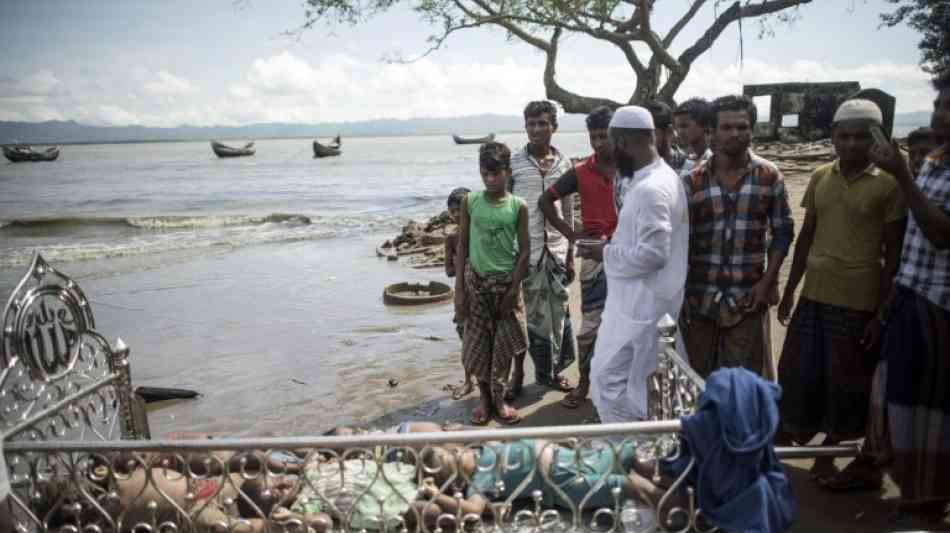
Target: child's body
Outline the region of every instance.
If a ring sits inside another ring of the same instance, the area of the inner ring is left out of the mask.
[[[459,233],[459,244],[456,257],[456,317],[465,321],[463,344],[463,364],[467,372],[477,379],[480,391],[480,406],[471,413],[471,424],[484,426],[495,413],[505,423],[516,423],[521,420],[517,412],[503,397],[512,359],[526,351],[527,345],[524,329],[516,314],[519,287],[527,269],[529,255],[528,212],[524,201],[508,192],[507,183],[511,173],[510,151],[504,144],[492,142],[481,146],[479,155],[480,171],[485,187],[484,191],[469,193],[462,202]]]
[[[459,235],[457,227],[453,232],[446,235],[444,257],[445,255],[445,272],[448,278],[455,278],[457,268],[455,262],[458,249]],[[453,223],[458,224],[460,219],[460,213],[462,201],[471,191],[463,186],[452,190],[447,200],[447,212]],[[470,394],[474,389],[471,376],[466,370],[464,382],[460,388],[452,388],[452,399],[458,400]],[[464,340],[464,321],[454,314],[453,319],[460,340]]]

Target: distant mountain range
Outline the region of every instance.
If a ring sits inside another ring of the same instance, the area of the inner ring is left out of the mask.
[[[116,143],[169,141],[222,140],[249,140],[275,138],[328,138],[340,134],[346,137],[369,136],[390,136],[456,134],[478,136],[490,133],[523,132],[523,118],[515,115],[480,114],[471,116],[448,118],[388,119],[310,124],[266,123],[237,126],[195,126],[185,125],[167,128],[132,125],[128,126],[88,126],[73,121],[21,122],[0,122],[0,144],[19,142],[29,144]],[[929,124],[930,112],[913,112],[895,115],[895,125],[905,129]],[[583,114],[572,114],[560,117],[560,131],[582,131],[585,127]]]
[[[312,124],[266,123],[238,126],[198,126],[184,125],[170,128],[139,126],[88,126],[73,121],[21,122],[0,122],[0,144],[17,142],[31,144],[103,143],[248,139],[332,137],[339,134],[345,137],[370,136],[393,136],[451,134],[482,136],[486,134],[523,131],[523,119],[518,116],[483,114],[453,118],[387,119],[348,122],[337,122]],[[566,115],[560,119],[560,128],[564,131],[584,130],[584,115]]]

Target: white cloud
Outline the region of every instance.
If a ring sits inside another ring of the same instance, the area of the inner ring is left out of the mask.
[[[121,74],[70,76],[43,69],[18,79],[0,80],[0,120],[30,120],[71,119],[91,124],[175,126],[186,123],[194,125],[235,125],[259,122],[317,122],[350,121],[383,118],[442,117],[484,113],[517,114],[526,101],[545,97],[542,81],[543,56],[536,54],[501,56],[490,62],[467,61],[449,62],[424,58],[410,64],[386,64],[339,53],[324,55],[313,61],[287,51],[249,61],[238,76],[213,91],[201,91],[195,82],[164,70],[148,71],[147,65]],[[681,99],[693,96],[711,97],[740,91],[743,83],[856,80],[866,87],[879,87],[897,97],[898,112],[929,110],[933,96],[927,77],[916,65],[877,63],[845,67],[810,61],[775,62],[747,59],[743,66],[697,63],[676,96]],[[558,80],[567,90],[625,101],[635,85],[635,78],[626,64],[594,65],[584,63],[583,58],[568,58],[558,65]],[[213,82],[200,80],[202,86],[211,87]]]
[[[148,92],[157,95],[163,95],[168,96],[188,94],[196,90],[194,86],[189,80],[174,75],[166,71],[159,71],[157,74],[157,79],[144,83],[143,87]]]

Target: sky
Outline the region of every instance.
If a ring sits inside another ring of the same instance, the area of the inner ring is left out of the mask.
[[[283,34],[304,23],[302,0],[80,0],[0,0],[0,121],[73,120],[90,125],[237,125],[266,122],[314,123],[393,118],[449,117],[486,113],[517,115],[527,101],[545,98],[542,78],[544,55],[492,28],[466,30],[451,36],[442,49],[410,64],[388,64],[382,58],[422,53],[433,28],[404,6],[357,26],[321,24],[292,38]],[[711,49],[696,61],[676,97],[681,99],[741,92],[742,84],[794,81],[859,81],[863,87],[877,87],[897,96],[897,112],[929,111],[934,93],[919,65],[918,35],[908,27],[879,28],[878,14],[889,7],[885,0],[815,0],[799,9],[791,25],[776,25],[774,37],[761,37],[754,21],[745,22],[741,62],[738,25],[730,26]],[[562,38],[558,67],[558,83],[576,93],[627,100],[636,79],[617,49],[581,36]],[[704,8],[673,44],[674,55],[689,46],[715,18],[712,8]],[[685,0],[658,1],[653,26],[665,33],[686,4]]]

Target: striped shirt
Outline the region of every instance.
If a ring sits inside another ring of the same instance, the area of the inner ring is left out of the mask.
[[[911,210],[905,233],[899,271],[895,279],[896,283],[913,291],[944,310],[950,310],[950,250],[939,250],[924,236]],[[927,156],[919,174],[915,179],[915,184],[929,201],[937,206],[946,214],[950,216],[950,155],[944,146]]]
[[[529,153],[527,145],[511,155],[512,174],[509,187],[510,191],[526,202],[528,210],[530,249],[530,266],[537,265],[546,241],[548,249],[561,261],[565,261],[569,242],[554,226],[547,222],[537,203],[544,191],[555,184],[562,175],[573,168],[572,160],[562,155],[555,147],[550,147],[554,161],[547,173],[542,175],[539,162]],[[568,211],[569,215],[566,219],[571,226],[573,221],[573,202],[568,201]],[[555,202],[556,212],[561,216],[561,199]]]
[[[684,180],[689,199],[690,221],[690,250],[686,297],[690,307],[700,314],[716,320],[728,317],[733,320],[738,312],[738,303],[764,275],[768,250],[777,249],[787,254],[794,237],[794,226],[782,175],[775,164],[750,152],[750,159],[744,174],[737,182],[738,190],[731,191],[721,187],[714,175],[715,156],[693,170]]]

